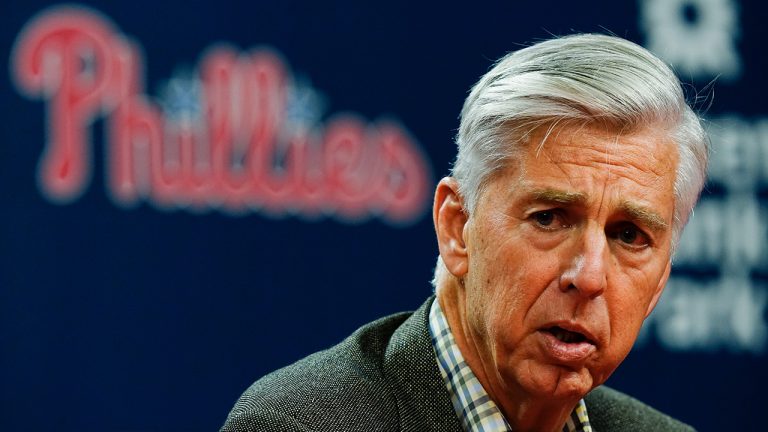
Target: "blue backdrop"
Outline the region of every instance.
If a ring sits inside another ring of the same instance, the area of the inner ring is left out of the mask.
[[[608,383],[704,430],[754,430],[765,421],[768,251],[768,122],[765,43],[768,6],[757,1],[701,0],[614,2],[474,2],[470,4],[334,1],[147,1],[59,3],[31,0],[0,3],[0,51],[6,64],[0,90],[0,335],[0,430],[119,431],[215,430],[242,391],[259,376],[335,343],[366,322],[383,315],[416,308],[431,292],[429,281],[437,252],[428,210],[435,181],[449,170],[459,110],[470,86],[502,55],[534,40],[575,32],[612,32],[649,47],[675,66],[707,120],[715,150],[707,192],[681,245],[669,287],[632,353]]]

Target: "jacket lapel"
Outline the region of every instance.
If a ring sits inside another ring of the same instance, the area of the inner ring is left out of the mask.
[[[395,331],[391,338],[384,356],[384,373],[390,384],[397,400],[401,429],[403,431],[432,431],[461,432],[462,428],[453,408],[448,391],[439,371],[428,327],[429,310],[435,298],[433,295]]]

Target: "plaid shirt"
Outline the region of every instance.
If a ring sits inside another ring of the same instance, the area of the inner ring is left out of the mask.
[[[481,384],[465,361],[456,343],[437,299],[436,298],[431,307],[429,318],[429,327],[441,374],[449,392],[455,410],[463,425],[464,430],[468,432],[492,432],[513,431],[495,403],[491,400]],[[562,432],[592,432],[587,413],[586,406],[582,398],[578,403],[569,417]]]

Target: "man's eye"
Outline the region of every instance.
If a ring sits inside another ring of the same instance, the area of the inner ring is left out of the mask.
[[[633,225],[623,225],[618,227],[617,227],[612,236],[621,242],[630,246],[637,247],[643,247],[648,245],[650,241],[646,234],[641,231],[640,229]]]
[[[541,226],[550,226],[554,221],[555,217],[554,212],[550,211],[540,211],[533,215],[534,220]]]
[[[624,242],[630,244],[634,243],[638,236],[638,232],[636,228],[631,227],[627,227],[621,229],[618,235],[619,239]]]

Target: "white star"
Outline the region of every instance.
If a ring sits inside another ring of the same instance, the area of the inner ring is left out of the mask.
[[[725,80],[738,79],[741,73],[741,60],[735,45],[739,32],[737,8],[733,0],[641,0],[640,24],[646,35],[646,47],[674,66],[681,75],[696,80],[708,80],[717,76]]]

